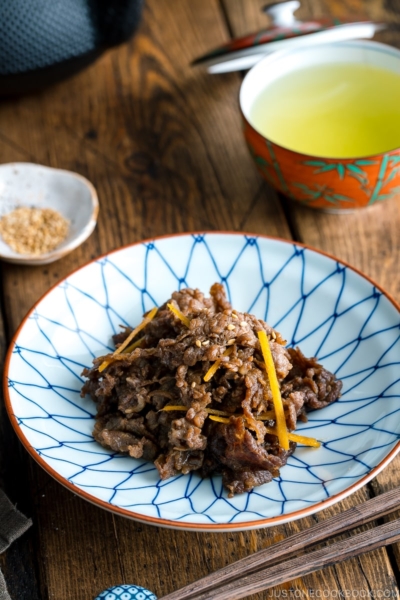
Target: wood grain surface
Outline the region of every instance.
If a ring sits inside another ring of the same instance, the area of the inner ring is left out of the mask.
[[[241,74],[212,76],[189,67],[190,60],[234,36],[262,27],[267,21],[260,11],[263,0],[147,0],[140,30],[132,41],[107,53],[97,63],[71,79],[42,92],[0,103],[0,162],[29,161],[76,171],[90,179],[97,189],[101,206],[98,227],[86,243],[57,263],[39,268],[1,264],[1,297],[0,348],[2,352],[28,309],[48,288],[73,269],[101,253],[150,236],[200,229],[244,230],[302,241],[336,255],[369,274],[395,296],[400,296],[399,243],[400,198],[359,213],[343,216],[321,214],[291,206],[264,183],[256,172],[243,141],[237,100]],[[221,534],[174,531],[138,524],[90,505],[56,483],[27,456],[12,431],[2,409],[0,427],[0,476],[12,500],[33,519],[34,526],[0,559],[13,600],[92,600],[101,590],[119,583],[140,583],[161,596],[225,565],[271,544],[400,483],[399,458],[372,483],[341,503],[314,516],[284,526],[250,532]],[[376,551],[248,598],[393,598],[398,597],[399,548]],[[306,0],[301,10],[301,16],[367,11],[371,17],[398,21],[400,0],[384,4],[383,0]],[[399,33],[381,34],[387,42],[400,45]]]

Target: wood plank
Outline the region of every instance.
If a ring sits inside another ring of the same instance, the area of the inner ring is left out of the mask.
[[[83,247],[56,264],[36,269],[4,267],[4,280],[7,291],[5,303],[10,330],[15,329],[23,315],[37,297],[62,276],[91,257],[122,244],[153,235],[190,229],[215,228],[247,229],[288,238],[290,234],[276,197],[256,175],[242,140],[236,101],[240,78],[236,74],[214,78],[189,70],[188,63],[193,57],[220,43],[228,34],[215,1],[148,1],[143,26],[135,41],[106,55],[95,65],[76,77],[42,94],[3,104],[0,116],[0,133],[6,136],[10,149],[0,151],[2,161],[15,160],[11,146],[23,150],[30,160],[79,171],[93,181],[99,192],[101,211],[98,230]],[[218,535],[177,532],[146,526],[115,517],[82,501],[64,489],[31,462],[31,480],[43,600],[48,598],[86,600],[108,585],[129,581],[141,583],[159,593],[165,593],[216,568],[269,544],[299,527],[311,526],[312,519],[270,530]],[[337,571],[329,568],[317,577],[296,582],[286,588],[288,597],[298,591],[306,595],[308,588],[321,591],[338,590]],[[388,568],[385,553],[378,554],[376,571],[368,571],[371,589],[386,589]],[[342,589],[369,589],[358,562],[354,561],[354,574],[347,570],[341,581]],[[366,490],[353,497],[351,502],[364,502]]]
[[[215,2],[211,2],[209,10],[202,10],[202,2],[193,3],[176,12],[168,3],[159,4],[154,12],[149,2],[141,32],[131,44],[110,52],[82,74],[39,95],[3,103],[0,118],[0,133],[38,162],[77,171],[89,178],[98,190],[101,207],[97,233],[71,256],[45,268],[5,267],[6,288],[13,298],[6,298],[7,315],[16,326],[31,304],[57,280],[90,258],[119,246],[155,235],[187,230],[214,229],[248,230],[283,237],[291,237],[285,218],[275,193],[268,189],[253,170],[250,157],[243,143],[236,101],[240,81],[236,74],[213,80],[189,67],[190,61],[209,46],[221,42],[225,34]],[[176,13],[187,35],[177,40]],[[12,160],[8,149],[0,152],[2,161]],[[195,27],[197,17],[204,20]],[[206,35],[199,36],[200,28]],[[164,15],[158,23],[158,14]]]
[[[105,55],[98,63],[72,79],[39,94],[3,102],[0,113],[0,161],[27,160],[78,171],[89,178],[97,188],[101,205],[98,229],[84,245],[57,263],[43,267],[3,266],[4,306],[10,335],[16,329],[23,316],[40,295],[72,269],[103,252],[146,237],[170,232],[205,229],[247,229],[288,238],[290,234],[276,194],[268,190],[251,168],[251,161],[243,144],[236,101],[240,80],[237,74],[214,81],[189,67],[191,58],[226,39],[227,32],[216,0],[172,3],[148,1],[141,30],[134,41]],[[118,518],[79,499],[50,478],[33,461],[28,460],[32,514],[35,525],[35,547],[41,599],[86,600],[108,586],[128,581],[143,583],[159,591],[185,584],[188,576],[196,578],[215,564],[222,564],[258,547],[258,538],[255,533],[220,536],[160,530]],[[25,482],[19,495],[29,492]],[[171,560],[165,560],[167,548]],[[182,567],[188,565],[189,575]]]
[[[145,20],[139,34],[133,43],[108,53],[98,64],[66,83],[56,87],[39,97],[34,96],[3,106],[1,131],[6,127],[9,138],[20,143],[20,126],[36,116],[35,125],[24,134],[24,145],[40,162],[72,168],[79,168],[83,174],[90,175],[99,189],[100,199],[121,223],[130,223],[129,230],[113,231],[113,245],[152,235],[196,228],[238,229],[245,224],[244,220],[260,187],[260,181],[251,169],[251,160],[243,144],[237,98],[240,81],[236,74],[212,80],[200,70],[194,70],[188,65],[192,59],[211,45],[222,41],[226,36],[215,0],[210,2],[206,11],[199,1],[173,9],[166,3],[152,10],[152,3],[147,4]],[[259,224],[258,230],[283,237],[289,234],[274,193],[268,192],[267,219]],[[104,242],[105,250],[110,250],[110,214],[103,214],[99,223],[99,236]],[[109,197],[119,191],[113,203]],[[132,224],[137,228],[133,237]],[[179,35],[184,28],[186,36]]]
[[[26,493],[26,482],[29,477],[29,457],[15,436],[6,412],[1,391],[0,396],[0,486],[7,494],[12,502],[27,516],[31,516],[34,511],[31,496]],[[38,580],[36,554],[34,550],[36,539],[36,527],[31,527],[22,537],[15,541],[9,549],[0,556],[0,565],[6,580],[9,592],[13,598],[18,598],[22,600],[40,600],[40,584]],[[3,364],[8,343],[7,320],[3,318],[4,312],[4,292],[0,276],[0,364]],[[30,160],[29,155],[0,136],[0,155],[2,150],[12,157],[11,160],[18,161]]]
[[[400,249],[398,243],[398,225],[400,218],[400,194],[391,200],[348,215],[338,215],[320,214],[316,211],[293,207],[292,214],[294,226],[299,235],[300,240],[331,253],[359,269],[379,284],[398,300],[400,296],[400,275],[397,267],[400,259]],[[367,9],[371,18],[378,20],[385,20],[399,23],[400,7],[400,0],[393,0],[389,3],[377,2],[367,6],[361,2],[354,2],[355,9]],[[400,456],[397,456],[389,466],[374,479],[372,487],[376,494],[391,488],[400,485]],[[400,48],[400,42],[397,31],[387,31],[378,35],[379,40]],[[395,573],[400,571],[400,544],[395,544],[389,552]],[[346,8],[342,3],[332,3],[333,14],[339,18],[344,16]],[[399,513],[389,518],[399,518]]]
[[[400,197],[387,202],[355,213],[343,215],[326,214],[289,204],[290,218],[298,240],[337,256],[359,269],[371,277],[396,297],[400,295],[400,276],[396,267],[400,259],[400,249],[398,245],[398,225],[400,217]],[[398,544],[393,546],[395,561],[392,569],[387,553],[383,550],[376,558],[375,553],[361,558],[355,565],[346,564],[332,570],[332,579],[329,585],[339,584],[341,589],[358,589],[366,592],[388,590],[398,593],[395,575],[400,566],[400,553]],[[349,15],[367,11],[370,18],[377,20],[398,21],[400,1],[394,0],[389,4],[378,0],[367,4],[359,0],[344,3],[333,0],[326,1],[311,0],[302,3],[302,8],[297,13],[300,18],[330,14],[339,18]],[[260,9],[265,3],[261,0],[222,0],[233,34],[237,36],[265,27],[266,20]],[[374,481],[373,490],[378,493],[400,484],[400,460],[398,456]],[[399,46],[398,35],[391,30],[379,34],[379,40]],[[336,509],[342,510],[345,503],[340,503]],[[314,583],[319,579],[321,574],[317,574]],[[325,572],[323,578],[328,576]],[[356,500],[352,497],[351,502]]]
[[[0,486],[7,494],[12,502],[16,504],[19,510],[28,516],[32,514],[31,498],[26,493],[26,482],[28,478],[28,462],[27,455],[14,434],[5,409],[2,393],[0,393]],[[11,597],[23,600],[39,600],[39,585],[36,572],[37,568],[34,549],[35,539],[35,531],[32,527],[22,537],[15,541],[9,549],[0,556],[0,567],[3,572]],[[7,344],[2,313],[1,286],[0,288],[0,364],[3,363]],[[14,477],[17,472],[19,477]]]
[[[225,534],[189,533],[159,529],[157,534],[168,558],[168,562],[156,553],[152,556],[150,548],[142,547],[140,555],[146,555],[145,568],[140,576],[140,571],[133,561],[126,563],[125,568],[128,581],[139,581],[160,595],[168,593],[183,585],[180,571],[184,572],[186,583],[212,572],[225,565],[260,549],[265,548],[295,532],[311,527],[315,520],[324,519],[355,504],[364,502],[368,497],[366,488],[338,505],[309,518],[283,526],[247,532]],[[393,585],[393,574],[384,550],[379,550],[369,556],[351,560],[339,567],[331,567],[322,571],[271,589],[263,593],[248,596],[249,600],[261,600],[267,598],[288,598],[339,597],[346,590],[356,590],[361,594],[367,594],[371,591],[392,590],[396,593],[396,589]],[[121,536],[120,541],[122,555],[129,554],[130,536]],[[137,526],[132,526],[136,543],[141,541],[137,534]],[[166,564],[173,571],[165,576]],[[139,525],[140,534],[144,529]],[[123,524],[124,529],[130,525]]]

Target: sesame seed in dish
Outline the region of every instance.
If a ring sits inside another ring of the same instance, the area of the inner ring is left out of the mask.
[[[5,215],[0,220],[0,234],[4,242],[10,246],[14,251],[20,254],[39,255],[47,253],[53,250],[66,238],[69,227],[69,222],[58,212],[49,208],[33,208],[24,206],[17,208]]]

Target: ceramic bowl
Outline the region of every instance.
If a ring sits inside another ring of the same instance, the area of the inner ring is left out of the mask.
[[[11,342],[5,365],[4,396],[10,419],[23,445],[47,472],[76,494],[106,510],[150,524],[183,529],[221,531],[249,529],[279,524],[317,512],[353,493],[383,469],[400,449],[400,336],[400,307],[378,286],[357,271],[335,259],[297,243],[248,234],[207,232],[152,239],[114,251],[87,264],[54,286],[30,311]],[[298,432],[322,440],[322,447],[315,449],[298,446],[278,478],[249,492],[229,498],[219,475],[202,480],[196,472],[160,481],[155,465],[104,449],[92,437],[96,407],[89,397],[81,398],[82,369],[91,365],[93,358],[113,350],[112,334],[120,330],[120,324],[134,326],[141,321],[143,312],[163,303],[174,290],[190,285],[205,291],[216,281],[223,282],[233,306],[261,317],[279,330],[291,346],[299,346],[307,356],[315,356],[344,382],[340,399],[324,409],[309,413],[309,422],[299,424]]]
[[[52,251],[38,256],[17,253],[0,238],[0,259],[13,263],[29,265],[41,265],[50,263],[63,257],[84,242],[94,230],[96,224],[98,211],[98,200],[95,188],[86,178],[74,172],[28,163],[11,163],[0,165],[0,218],[17,207],[22,206],[42,208],[52,208],[64,216],[69,222],[69,229],[66,239]]]
[[[339,212],[363,208],[400,194],[400,147],[381,154],[351,158],[329,158],[304,154],[290,150],[263,136],[251,121],[251,109],[255,99],[270,82],[280,76],[304,67],[334,63],[363,63],[390,70],[400,75],[400,51],[389,46],[371,41],[345,41],[321,45],[316,52],[315,47],[298,48],[269,55],[254,66],[244,78],[240,92],[240,104],[244,126],[244,136],[258,170],[272,186],[295,201],[313,208],[333,212]]]
[[[133,584],[124,584],[109,588],[100,593],[94,600],[157,600],[157,597],[150,591],[140,586]]]

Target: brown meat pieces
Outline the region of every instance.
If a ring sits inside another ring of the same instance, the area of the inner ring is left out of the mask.
[[[142,458],[145,460],[154,460],[158,453],[158,446],[149,438],[149,434],[143,424],[143,418],[135,420],[128,420],[114,414],[111,418],[104,418],[97,420],[93,432],[94,437],[99,443],[105,447],[120,453],[126,453],[135,458]]]
[[[284,338],[266,323],[252,315],[232,309],[227,299],[222,285],[216,283],[211,288],[208,299],[199,289],[184,289],[173,293],[171,299],[159,308],[156,315],[132,342],[140,339],[140,345],[131,352],[96,358],[92,368],[84,370],[83,374],[87,379],[82,389],[82,396],[88,393],[96,404],[97,412],[93,435],[98,442],[110,450],[153,461],[162,479],[196,470],[204,477],[219,473],[230,496],[251,490],[277,476],[296,446],[292,441],[288,452],[279,447],[277,436],[268,433],[264,423],[257,417],[268,411],[273,415],[273,400],[257,334],[261,329],[267,333],[277,376],[280,384],[287,425],[290,430],[294,430],[298,419],[306,420],[306,411],[322,408],[338,398],[342,384],[313,358],[306,358],[299,349],[286,349]],[[120,345],[133,330],[126,328],[114,337],[115,346]],[[190,321],[188,327],[167,307],[170,302]],[[219,367],[210,379],[204,377],[216,360]],[[222,422],[212,421],[212,415],[222,414]],[[108,364],[104,370],[98,370],[105,358]],[[272,417],[268,425],[275,426]]]
[[[256,485],[260,485],[269,481],[275,476],[279,475],[279,469],[286,464],[288,458],[297,446],[291,442],[289,451],[285,451],[277,445],[268,447],[263,444],[259,444],[245,425],[245,420],[241,417],[230,417],[229,424],[213,423],[209,428],[208,436],[210,441],[207,447],[206,456],[214,467],[213,470],[222,472],[224,484],[231,496],[235,494],[250,490]]]
[[[290,396],[292,391],[303,394],[304,404],[307,409],[320,409],[327,406],[339,397],[342,387],[342,382],[318,363],[315,358],[306,358],[299,349],[288,348],[288,352],[293,366],[282,384],[281,392],[283,397]]]

